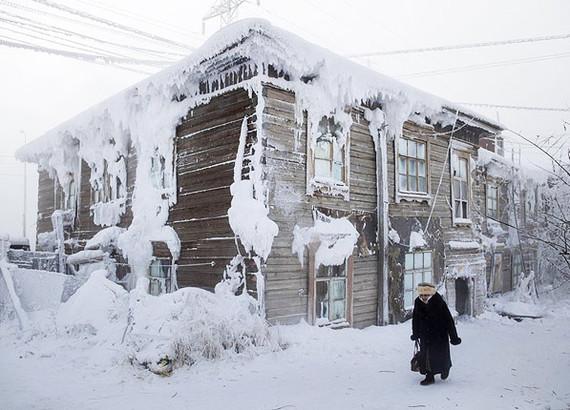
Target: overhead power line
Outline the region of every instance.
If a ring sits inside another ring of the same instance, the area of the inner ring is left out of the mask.
[[[353,58],[368,57],[388,55],[392,55],[418,53],[433,52],[453,50],[467,49],[508,45],[547,41],[568,39],[570,38],[570,34],[561,34],[559,35],[553,35],[533,37],[499,41],[483,42],[430,47],[406,49],[387,51],[379,51],[364,53],[353,54],[347,56]]]
[[[189,45],[178,42],[131,27],[106,19],[97,16],[80,10],[57,3],[46,0],[32,0],[33,2],[78,16],[90,20],[118,29],[135,34],[139,36],[143,37],[182,48],[186,50],[193,50]]]
[[[515,59],[505,60],[494,62],[447,68],[406,74],[395,77],[401,79],[406,79],[438,75],[478,70],[492,68],[515,65],[535,62],[551,60],[570,57],[570,52],[563,52],[565,53],[560,53]]]
[[[459,102],[458,104],[473,106],[485,107],[492,108],[499,108],[520,110],[539,111],[565,112],[570,112],[570,107],[566,108],[558,107],[547,107],[525,106],[505,105],[491,104],[481,103],[477,103]]]
[[[163,66],[166,64],[162,61],[146,60],[138,60],[130,58],[115,57],[106,55],[100,55],[61,50],[35,45],[31,45],[20,42],[12,41],[7,41],[0,39],[0,46],[24,49],[67,57],[93,63],[106,65],[107,64],[115,65],[116,66],[121,64],[132,65]],[[147,72],[119,66],[121,68],[141,73],[150,74]]]
[[[56,12],[52,12],[38,8],[29,7],[6,0],[0,0],[0,4],[27,13],[29,13],[35,16],[43,16],[75,25],[79,25],[83,28],[88,27],[98,30],[114,31],[123,35],[131,36],[140,40],[140,36],[131,32],[128,32],[112,26],[104,26],[98,23],[74,15],[70,16],[65,16]]]
[[[170,52],[165,50],[159,50],[140,47],[105,40],[85,34],[49,24],[40,21],[2,10],[0,10],[0,14],[5,15],[17,20],[4,19],[0,19],[11,25],[17,25],[28,30],[32,30],[37,32],[41,31],[45,35],[51,36],[51,33],[56,33],[64,35],[67,37],[74,37],[99,43],[108,46],[110,46],[137,52],[149,55],[164,57],[166,55],[180,58],[185,55],[181,53]]]
[[[202,36],[197,32],[189,30],[189,27],[184,27],[168,22],[133,12],[132,10],[117,7],[116,5],[112,6],[105,4],[101,4],[100,2],[92,0],[76,0],[77,2],[104,10],[111,13],[125,17],[138,20],[145,23],[147,25],[149,24],[173,32],[186,36],[190,35],[201,41],[203,40]]]

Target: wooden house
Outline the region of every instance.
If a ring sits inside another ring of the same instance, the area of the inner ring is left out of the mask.
[[[434,281],[459,313],[480,313],[485,295],[485,259],[479,236],[485,197],[475,166],[481,141],[501,132],[501,126],[474,113],[362,67],[259,20],[247,20],[224,29],[188,59],[105,102],[20,149],[20,158],[39,163],[38,240],[69,253],[84,252],[105,242],[117,263],[116,279],[134,287],[133,276],[154,294],[192,285],[213,291],[220,282],[233,282],[233,290],[246,291],[258,299],[261,313],[274,323],[294,323],[302,319],[321,325],[361,327],[399,321],[408,318],[417,282]],[[112,242],[92,239],[111,226],[123,228]],[[57,227],[50,216],[57,210],[69,210]],[[60,230],[59,240],[53,241],[55,228]]]
[[[487,262],[486,278],[488,294],[500,294],[515,290],[523,274],[538,273],[538,242],[534,239],[540,236],[540,218],[542,206],[539,194],[539,185],[530,178],[521,175],[520,165],[504,157],[502,147],[492,145],[480,150],[479,174],[484,185],[484,215],[481,236]]]

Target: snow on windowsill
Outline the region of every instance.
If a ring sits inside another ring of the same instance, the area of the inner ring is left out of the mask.
[[[453,224],[456,225],[470,225],[473,223],[471,219],[463,218],[454,218],[453,220]]]
[[[408,192],[402,191],[397,191],[396,196],[396,201],[397,203],[403,200],[406,201],[427,202],[429,204],[430,204],[433,198],[430,194],[426,193],[425,194],[421,193]]]
[[[310,195],[319,194],[329,196],[338,197],[342,197],[345,201],[349,201],[349,186],[343,182],[332,178],[322,177],[313,177],[309,182],[307,189],[307,194]]]
[[[118,224],[120,221],[121,216],[125,213],[126,207],[126,199],[125,197],[113,200],[106,202],[99,202],[94,204],[89,207],[92,213],[94,224],[101,226],[112,226]]]
[[[476,249],[480,249],[480,244],[474,241],[449,241],[448,243],[449,247],[453,250],[459,250]]]

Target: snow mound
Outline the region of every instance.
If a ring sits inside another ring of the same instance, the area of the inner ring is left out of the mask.
[[[169,373],[173,366],[191,365],[202,360],[216,359],[239,353],[254,353],[255,351],[271,349],[277,344],[272,342],[267,323],[256,313],[257,303],[251,296],[244,294],[237,296],[227,292],[212,293],[198,288],[184,288],[175,292],[158,296],[148,295],[137,290],[131,291],[130,318],[130,325],[126,340],[129,346],[132,361],[145,366],[155,373]]]
[[[540,305],[518,301],[512,301],[502,302],[498,301],[493,303],[493,307],[496,312],[501,315],[514,318],[539,318],[543,317],[545,312],[544,308]]]
[[[91,274],[87,282],[72,295],[67,302],[61,305],[56,317],[58,330],[64,333],[75,335],[85,333],[107,339],[117,339],[127,326],[128,294],[121,286],[107,279],[107,272],[103,270],[97,270]]]

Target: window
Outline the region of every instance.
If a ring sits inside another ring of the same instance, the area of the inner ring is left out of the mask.
[[[344,149],[339,146],[335,138],[330,138],[326,136],[322,136],[317,139],[314,152],[315,168],[315,177],[322,177],[341,181],[345,181],[344,172]]]
[[[469,219],[469,199],[470,195],[469,182],[469,158],[468,154],[460,154],[454,151],[452,159],[452,174],[453,208],[453,214],[455,220]]]
[[[341,322],[343,323],[347,321],[347,264],[346,261],[343,265],[327,266],[321,265],[318,269],[315,280],[315,324],[320,325],[327,325]]]
[[[313,152],[314,158],[314,177],[321,178],[332,179],[341,182],[346,182],[346,172],[345,168],[346,162],[345,151],[344,146],[340,146],[339,139],[342,139],[342,130],[340,124],[336,123],[333,117],[323,117],[319,123],[318,128],[318,134]]]
[[[166,161],[164,157],[158,151],[158,149],[155,149],[154,154],[151,158],[151,177],[153,185],[156,189],[163,189],[167,188],[166,165]]]
[[[92,199],[92,203],[104,203],[113,201],[113,200],[121,198],[125,196],[125,190],[120,178],[111,174],[109,168],[107,160],[103,160],[103,171],[100,178],[93,180]],[[123,161],[122,157],[116,162]]]
[[[486,194],[486,212],[487,216],[493,219],[498,219],[498,187],[493,185],[487,185]]]
[[[513,254],[512,259],[511,275],[512,285],[512,289],[514,290],[518,285],[520,276],[523,271],[522,261],[521,256],[519,252]]]
[[[348,171],[348,143],[346,133],[343,133],[342,126],[335,121],[334,117],[323,117],[316,127],[312,127],[310,131],[314,136],[308,139],[307,193],[309,195],[317,194],[336,197],[341,197],[345,200],[349,200]]]
[[[504,291],[503,275],[502,264],[502,253],[494,253],[492,259],[492,272],[491,281],[488,285],[491,293],[495,293]]]
[[[398,187],[400,192],[409,193],[413,193],[428,194],[427,180],[426,143],[424,142],[412,140],[404,138],[399,138],[398,145]]]
[[[432,251],[423,251],[419,252],[406,253],[405,258],[404,289],[404,304],[405,309],[413,309],[415,289],[419,283],[432,281]]]
[[[149,294],[156,296],[165,293],[169,290],[170,284],[170,271],[171,259],[167,258],[155,258],[151,263],[149,271],[150,282],[149,285]]]

